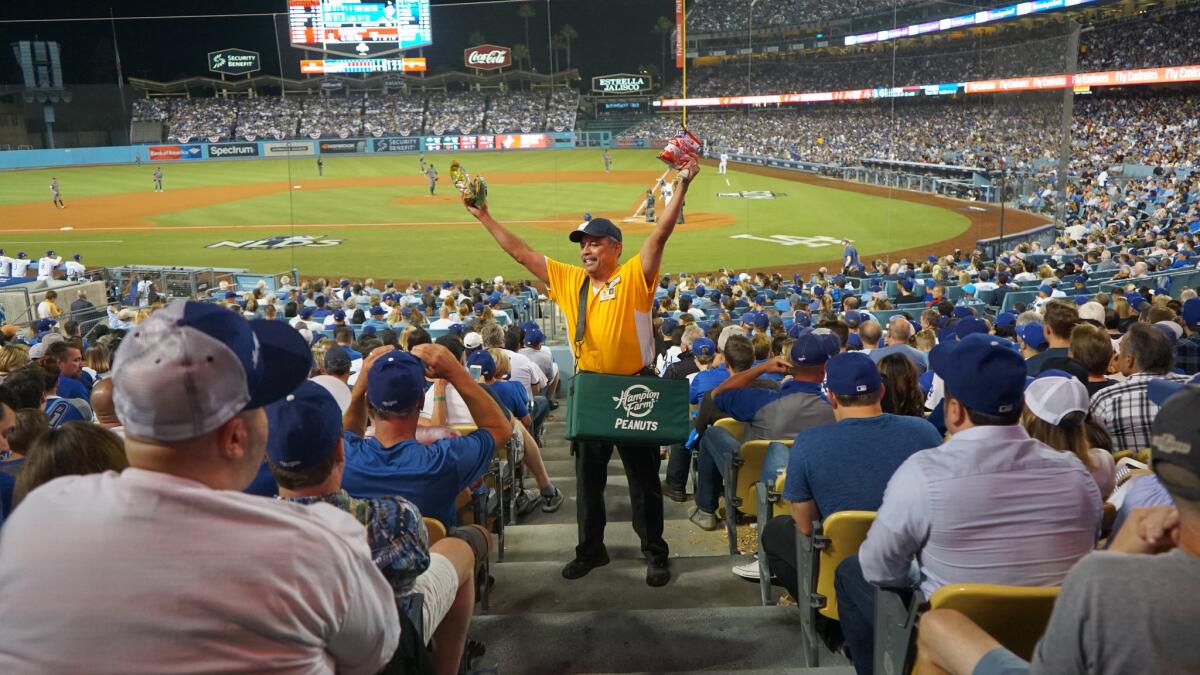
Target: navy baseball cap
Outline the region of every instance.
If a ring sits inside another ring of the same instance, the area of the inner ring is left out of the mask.
[[[315,298],[315,302],[318,306],[322,306],[326,303],[326,299],[324,295],[317,295]]]
[[[800,365],[818,365],[826,363],[832,355],[838,353],[840,346],[836,337],[829,334],[816,333],[811,329],[805,329],[798,334],[795,339],[790,351],[790,357],[793,363]]]
[[[494,359],[488,351],[484,349],[481,349],[471,352],[467,359],[467,366],[480,366],[483,377],[488,378],[492,377],[495,372],[496,366]]]
[[[851,346],[857,347],[861,349],[864,346],[861,337],[858,333],[849,333],[847,340],[847,344]]]
[[[524,339],[527,344],[542,344],[545,340],[545,336],[539,328],[532,328],[525,331]]]
[[[236,292],[232,291],[227,291],[224,296],[226,300],[238,298],[238,294]]]
[[[72,256],[75,261],[81,261],[82,259],[82,255],[77,253]],[[2,250],[0,250],[0,253],[2,253]]]
[[[385,314],[384,308],[380,305],[374,305],[369,310],[370,314],[374,316],[381,316]]]
[[[1016,313],[1010,311],[1006,311],[999,314],[996,318],[995,326],[1007,326],[1014,325],[1017,317]]]
[[[519,324],[522,329],[526,331],[534,330],[535,329],[539,329],[539,325],[533,321],[526,321]]]
[[[717,345],[711,339],[705,338],[698,338],[693,343],[691,349],[694,354],[698,356],[714,356],[717,352]]]
[[[351,366],[352,360],[348,351],[345,347],[339,346],[329,347],[324,358],[324,365],[326,370],[348,370]]]
[[[905,278],[900,282],[902,287],[907,291],[912,291],[914,284],[911,279]]]
[[[43,333],[48,331],[57,324],[57,320],[47,318],[38,320],[35,324],[35,329],[38,334]]]
[[[466,332],[466,326],[461,323],[455,323],[450,325],[447,329],[447,333],[457,335],[461,338]]]
[[[272,465],[288,471],[301,471],[314,466],[325,460],[335,449],[342,433],[342,413],[332,394],[323,387],[310,380],[304,382],[292,393],[266,407],[269,431],[266,452]]]
[[[1161,407],[1173,395],[1183,390],[1186,386],[1200,385],[1200,373],[1187,382],[1181,382],[1166,378],[1156,378],[1151,380],[1147,386],[1147,395],[1153,403]]]
[[[300,317],[303,319],[310,319],[314,312],[314,309],[310,307],[303,307],[300,312]]]
[[[1044,335],[1044,330],[1042,324],[1037,322],[1027,324],[1017,329],[1017,334],[1026,344],[1035,349],[1041,349],[1049,344]]]
[[[857,328],[861,323],[863,318],[860,312],[853,310],[845,312],[843,319],[847,326],[853,328]]]
[[[663,320],[661,327],[661,331],[664,335],[668,335],[675,330],[674,329],[678,327],[678,321],[672,318],[668,318]]]
[[[26,253],[23,251],[19,251],[17,255],[18,259],[22,259],[26,257]]]
[[[375,335],[377,330],[376,326],[370,325],[361,327],[361,336],[366,336]]]
[[[244,410],[263,407],[292,393],[307,377],[312,365],[312,354],[303,336],[285,322],[266,320],[247,320],[219,305],[188,301],[171,303],[134,328],[118,349],[112,371],[114,405],[129,435],[153,440],[172,441],[196,438],[214,430]]]
[[[757,330],[766,330],[770,324],[769,316],[763,312],[756,312],[754,316],[754,325]]]
[[[53,250],[48,250],[46,254],[48,256],[53,256],[55,255],[55,251]]]
[[[974,311],[969,306],[957,306],[953,308],[951,315],[957,318],[962,318],[971,317],[975,315]]]
[[[761,305],[765,305],[767,301],[765,294],[757,294],[753,299],[755,303]]]
[[[826,365],[826,388],[836,394],[848,396],[860,395],[878,391],[882,383],[880,372],[874,362],[866,355],[860,352],[848,352],[832,356]]]
[[[987,323],[983,320],[976,317],[968,317],[957,322],[954,327],[956,336],[960,339],[973,334],[988,334],[990,331]]]
[[[425,391],[433,384],[425,379],[425,367],[420,359],[407,352],[395,350],[379,358],[368,372],[367,397],[371,405],[379,410],[394,412],[403,412],[424,399]]]
[[[476,313],[483,313],[485,307],[482,302],[476,302],[473,306],[473,311]]]
[[[622,242],[622,234],[620,229],[610,220],[606,218],[593,218],[583,223],[570,233],[569,237],[570,241],[577,243],[581,242],[584,236],[609,237],[614,239],[618,242]]]
[[[400,309],[400,315],[406,317],[411,315],[413,311],[412,307],[407,305]]]
[[[696,297],[704,297],[707,291],[704,285],[698,285],[695,290]]]
[[[335,321],[344,321],[346,317],[345,311],[340,309],[333,312],[333,317]]]
[[[1080,305],[1086,304],[1090,300],[1089,296],[1085,295],[1078,295],[1074,297],[1075,304]]]
[[[1193,298],[1185,302],[1182,308],[1181,315],[1183,322],[1189,326],[1200,326],[1200,298]]]
[[[1005,340],[987,335],[971,334],[956,342],[939,343],[929,354],[930,367],[943,381],[947,392],[971,410],[995,415],[1012,413],[1022,407],[1026,378],[1026,365],[1020,355],[1004,344]]]

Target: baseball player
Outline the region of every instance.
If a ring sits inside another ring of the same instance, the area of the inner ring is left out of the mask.
[[[436,184],[438,179],[438,174],[434,165],[431,162],[428,167],[424,172],[428,180],[429,193],[430,197],[435,195]]]
[[[19,251],[16,258],[11,261],[11,276],[15,278],[25,278],[27,275],[27,269],[32,265],[34,261],[28,259],[24,251]]]
[[[140,168],[142,163],[141,159],[140,154],[135,154],[135,164],[136,168]]]
[[[153,180],[155,188],[155,192],[163,192],[163,173],[161,167],[156,167],[153,176]]]
[[[609,173],[611,165],[611,158],[607,149],[604,149],[602,156],[605,173]]]
[[[62,198],[58,182],[56,177],[52,177],[50,185],[50,190],[52,194],[52,200],[54,205],[58,208],[66,208]]]
[[[673,183],[660,179],[661,191],[665,209],[667,208],[673,197],[674,193],[674,188]]]
[[[323,169],[324,165],[323,158],[317,157],[316,164],[317,168],[319,177],[323,176]]]
[[[53,271],[58,265],[62,264],[62,258],[55,256],[54,250],[48,250],[45,255],[37,261],[37,281],[50,280],[53,276]]]
[[[652,190],[648,190],[646,194],[644,212],[645,218],[645,222],[650,223],[655,222],[655,199]]]
[[[7,255],[5,249],[0,249],[0,277],[11,277],[12,264],[15,259]]]
[[[719,161],[718,174],[727,174],[727,165],[729,157],[728,152],[723,150],[719,157]]]
[[[425,175],[427,170],[426,163],[426,159],[423,152],[419,154],[420,172]]]
[[[86,271],[86,267],[82,263],[82,255],[77,253],[73,255],[72,259],[65,263],[65,270],[67,279],[71,281],[78,281],[84,278]]]

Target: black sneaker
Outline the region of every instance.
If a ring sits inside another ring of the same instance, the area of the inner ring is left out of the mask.
[[[573,560],[564,567],[561,574],[564,578],[572,580],[580,578],[588,574],[592,569],[609,564],[610,560],[606,552],[600,558],[590,561],[577,558]]]
[[[668,561],[664,560],[662,561],[651,561],[648,565],[646,575],[646,583],[652,587],[660,587],[665,585],[670,581],[671,575]]]
[[[556,488],[553,496],[543,496],[542,498],[541,510],[545,513],[552,513],[556,512],[565,500],[565,496]]]

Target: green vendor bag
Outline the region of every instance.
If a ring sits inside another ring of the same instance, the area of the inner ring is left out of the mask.
[[[689,386],[687,380],[666,380],[655,377],[626,376],[579,372],[573,378],[569,391],[566,438],[570,440],[605,441],[624,444],[669,445],[684,442],[690,433],[689,400]]]
[[[602,441],[625,444],[667,445],[685,442],[690,432],[689,383],[685,380],[666,380],[656,377],[616,375],[577,371],[570,383],[566,435],[567,440]],[[575,334],[576,358],[585,333],[588,281],[586,277],[580,290],[579,309]]]

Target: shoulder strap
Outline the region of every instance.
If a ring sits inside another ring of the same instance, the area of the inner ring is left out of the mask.
[[[576,350],[576,355],[577,359],[579,355],[579,349],[585,337],[586,319],[586,313],[588,297],[588,287],[591,279],[585,274],[580,290],[576,329],[574,339],[574,343]]]

